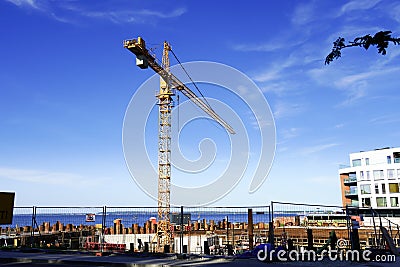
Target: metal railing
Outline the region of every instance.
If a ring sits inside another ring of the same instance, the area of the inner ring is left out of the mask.
[[[351,246],[353,228],[359,227],[359,241],[362,247],[380,247],[383,243],[379,227],[386,227],[398,247],[400,243],[400,233],[399,224],[372,210],[368,213],[371,219],[368,224],[366,215],[362,216],[354,211],[362,210],[354,207],[345,208],[333,205],[306,204],[279,202],[272,201],[270,205],[241,207],[171,207],[170,217],[173,253],[219,254],[238,254],[251,249],[259,244],[268,243],[290,249],[308,248],[318,250],[332,244],[333,237],[344,240]],[[75,250],[133,252],[154,252],[157,240],[157,207],[111,207],[107,206],[89,207],[34,207],[14,207],[13,224],[0,226],[0,247],[33,247]]]
[[[0,246],[29,247],[40,247],[64,249],[73,249],[125,251],[146,251],[151,252],[155,250],[157,239],[157,207],[38,207],[14,207],[13,224],[0,226],[0,233],[1,237]],[[173,251],[177,253],[213,253],[217,254],[229,251],[242,251],[249,248],[249,219],[256,239],[267,231],[271,215],[270,206],[254,206],[252,207],[171,207],[170,213],[171,229],[171,234],[174,240]],[[212,251],[206,251],[205,241],[213,242]]]
[[[345,196],[354,196],[358,195],[358,190],[345,190]]]
[[[357,177],[348,177],[350,178],[345,178],[344,181],[345,184],[352,183],[358,182],[357,181]]]

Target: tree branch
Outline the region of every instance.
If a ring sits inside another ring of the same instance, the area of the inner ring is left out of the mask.
[[[381,31],[376,33],[373,37],[369,34],[362,37],[358,37],[351,41],[347,44],[345,44],[345,38],[340,37],[334,42],[332,50],[328,55],[325,60],[325,65],[327,65],[332,62],[332,61],[341,57],[341,50],[345,48],[359,46],[357,47],[362,47],[367,50],[371,45],[377,47],[379,53],[386,56],[386,50],[390,42],[396,45],[400,45],[400,38],[395,38],[391,36],[392,31]]]

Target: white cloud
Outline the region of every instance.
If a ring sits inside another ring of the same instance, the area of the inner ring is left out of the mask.
[[[363,80],[358,80],[360,81],[354,81],[353,83],[349,84],[349,86],[344,89],[346,93],[347,98],[343,100],[338,106],[346,106],[353,105],[354,103],[367,95],[367,91],[368,85],[367,81]]]
[[[12,168],[8,168],[0,167],[0,178],[29,183],[47,184],[60,185],[80,185],[89,183],[82,176],[75,174],[59,172],[53,172],[37,170],[16,169]]]
[[[275,123],[272,120],[258,116],[257,115],[252,113],[253,112],[249,112],[248,119],[250,123],[250,125],[254,126],[252,128],[257,130],[266,128],[271,126]]]
[[[301,130],[302,129],[293,127],[291,128],[282,130],[278,135],[277,140],[277,145],[282,145],[289,142],[289,140],[298,137],[300,134]],[[281,148],[282,150],[282,147]]]
[[[383,115],[385,116],[380,116],[373,118],[369,121],[369,124],[392,124],[396,123],[397,124],[400,120],[400,118],[396,115]]]
[[[393,75],[395,75],[400,71],[400,67],[388,67],[383,64],[372,64],[367,66],[367,70],[361,66],[357,69],[353,69],[351,67],[344,66],[331,68],[327,67],[315,69],[311,69],[308,73],[312,79],[316,81],[320,85],[327,87],[332,87],[343,92],[345,97],[337,106],[344,106],[351,105],[375,92],[380,88],[376,86],[380,81],[385,82],[392,80]]]
[[[180,16],[186,12],[186,8],[178,8],[168,13],[145,9],[137,11],[124,10],[106,11],[101,11],[97,10],[95,11],[91,10],[87,11],[83,10],[79,11],[79,15],[86,17],[100,19],[108,20],[112,22],[117,24],[122,23],[144,23],[151,18],[158,18],[163,19],[176,17]]]
[[[397,4],[389,6],[388,10],[387,12],[391,15],[389,16],[398,22],[400,22],[400,4]]]
[[[311,2],[307,4],[298,5],[295,10],[293,15],[292,16],[292,22],[294,25],[301,26],[306,24],[312,21],[314,17],[314,7],[315,3]]]
[[[336,177],[328,176],[315,176],[317,177],[306,178],[306,181],[313,184],[322,184],[324,185],[337,183],[337,179]]]
[[[355,84],[371,78],[377,75],[378,74],[374,71],[368,71],[370,72],[365,72],[361,73],[353,74],[345,76],[337,81],[334,82],[334,83],[336,87],[347,88],[354,85]]]
[[[398,72],[400,68],[394,67],[396,68],[384,68],[386,67],[380,69],[376,69],[369,71],[348,75],[338,80],[333,83],[335,87],[346,92],[347,97],[339,106],[344,106],[352,104],[356,101],[368,95],[368,91],[374,90],[376,88],[371,88],[370,84],[372,80],[376,80],[384,76],[388,75],[392,75]]]
[[[178,17],[187,12],[186,8],[182,7],[176,8],[170,11],[164,11],[145,9],[132,10],[126,7],[115,7],[113,10],[96,7],[93,5],[89,5],[83,6],[84,2],[79,2],[71,1],[73,2],[55,1],[43,0],[39,2],[35,0],[6,0],[21,8],[26,8],[35,9],[44,13],[58,21],[66,23],[76,23],[76,18],[82,17],[107,20],[117,24],[122,23],[144,23],[149,22],[153,23],[155,19],[164,19]]]
[[[283,139],[288,140],[286,139],[291,139],[297,137],[299,134],[299,130],[301,129],[293,127],[288,129],[283,130],[281,135]]]
[[[382,0],[365,0],[361,1],[357,0],[353,0],[353,1],[348,2],[344,5],[342,7],[340,11],[339,16],[349,12],[352,11],[367,10],[372,8],[378,4]]]
[[[23,7],[26,8],[26,7],[30,8],[39,9],[39,8],[36,1],[34,0],[5,0],[19,7]]]
[[[270,81],[277,80],[281,77],[280,72],[281,71],[279,68],[275,69],[271,68],[271,69],[266,70],[254,76],[253,79],[258,82],[265,82]]]
[[[301,154],[305,155],[305,156],[317,153],[328,149],[339,145],[340,144],[333,143],[329,143],[327,144],[323,144],[314,146],[310,146],[303,149],[302,148]]]
[[[304,106],[301,105],[297,103],[295,104],[281,101],[276,104],[273,109],[273,114],[275,119],[280,119],[286,117],[288,117],[300,114],[301,113],[304,111]]]
[[[151,10],[146,9],[138,11],[136,14],[141,15],[148,16],[152,16],[160,18],[169,18],[178,17],[182,15],[187,12],[186,8],[178,8],[169,13],[167,13]]]
[[[297,58],[293,57],[294,56],[289,56],[288,58],[282,61],[275,63],[264,70],[253,76],[252,79],[258,82],[265,82],[270,81],[277,80],[281,78],[283,72],[287,69],[297,64],[298,62]]]
[[[266,52],[272,52],[280,49],[284,47],[282,44],[283,43],[278,41],[276,42],[269,42],[261,44],[239,44],[232,46],[232,49],[238,51],[247,51]]]

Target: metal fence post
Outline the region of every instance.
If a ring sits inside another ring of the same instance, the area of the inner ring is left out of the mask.
[[[248,233],[249,245],[249,249],[252,250],[253,248],[253,213],[251,208],[249,208],[248,211]]]
[[[274,203],[275,202],[271,201],[270,210],[270,214],[269,231],[269,236],[268,240],[270,244],[274,247],[274,222],[273,224],[274,216],[274,211],[273,207]]]
[[[351,246],[352,241],[351,232],[351,222],[348,206],[346,203],[345,213],[346,211],[346,222],[348,235],[348,239],[350,242],[351,243],[347,245],[350,246]]]
[[[34,234],[35,220],[36,212],[36,208],[34,205],[32,208],[31,226],[31,239],[30,237],[31,243],[31,247],[33,247],[34,243],[34,238],[35,232]]]
[[[102,223],[101,240],[101,245],[100,243],[101,248],[101,252],[103,252],[104,246],[104,236],[106,225],[106,219],[107,207],[105,206],[103,206],[102,219]]]
[[[184,209],[182,205],[181,207],[180,224],[180,254],[184,253],[183,252],[183,235],[184,219]]]

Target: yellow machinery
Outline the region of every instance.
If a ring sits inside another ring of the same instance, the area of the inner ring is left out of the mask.
[[[146,47],[145,42],[140,36],[136,39],[128,40],[124,40],[124,47],[136,55],[136,65],[144,70],[150,66],[154,71],[160,75],[160,88],[157,96],[159,108],[159,119],[158,134],[159,138],[158,143],[158,214],[157,237],[157,252],[169,252],[173,243],[170,227],[170,191],[171,165],[170,161],[171,157],[171,118],[173,89],[179,90],[195,104],[225,128],[231,135],[235,133],[232,127],[227,123],[206,103],[202,100],[175,76],[170,71],[169,54],[171,47],[168,42],[164,42],[162,61],[161,65],[156,62],[156,58],[150,54]]]

